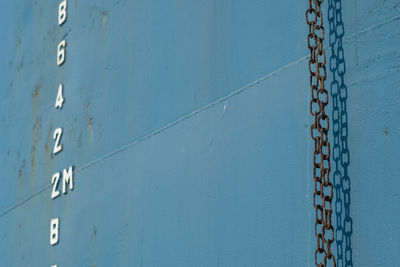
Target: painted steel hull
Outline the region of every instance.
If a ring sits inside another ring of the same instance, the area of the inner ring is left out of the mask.
[[[310,135],[308,52],[305,16],[308,1],[102,1],[69,0],[67,21],[60,27],[57,23],[59,1],[6,1],[0,11],[1,42],[0,59],[0,266],[181,266],[313,266],[315,248],[312,167],[313,144]],[[336,241],[333,247],[339,266],[397,266],[400,246],[399,178],[400,138],[400,9],[398,1],[363,0],[342,2],[336,0],[333,7],[328,0],[324,2],[325,43],[328,71],[327,87],[330,91],[329,113],[331,117],[332,175],[335,182],[334,221]],[[74,190],[51,200],[51,175],[74,165]],[[51,218],[60,218],[59,241],[54,247],[49,244]],[[53,132],[61,126],[63,150],[54,156]],[[65,63],[57,67],[57,46],[62,39],[67,41]],[[54,108],[59,83],[64,85],[65,101],[61,110]],[[332,80],[341,84],[342,92],[337,96],[331,89]],[[332,54],[342,61],[339,72]]]

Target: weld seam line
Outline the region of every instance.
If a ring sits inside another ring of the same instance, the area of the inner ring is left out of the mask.
[[[398,15],[393,17],[376,24],[366,28],[358,32],[351,35],[349,35],[346,37],[344,37],[344,40],[348,41],[349,40],[365,33],[371,31],[387,24],[397,20],[400,19],[400,15]]]
[[[230,98],[241,93],[246,90],[275,75],[303,61],[309,57],[307,56],[301,58],[278,69],[236,90],[229,94],[194,111],[177,119],[158,129],[120,148],[106,154],[78,168],[77,167],[77,172],[89,167],[94,164],[100,161],[108,158],[129,148],[154,136],[178,124],[183,121],[188,119],[220,103],[225,101]]]
[[[123,151],[160,133],[195,115],[212,107],[232,97],[241,93],[246,90],[275,75],[309,58],[308,54],[307,56],[302,57],[295,61],[281,67],[274,71],[269,73],[258,79],[236,90],[231,93],[192,112],[184,116],[179,118],[172,122],[130,143],[120,148],[106,154],[94,160],[87,163],[76,169],[76,172],[79,172],[97,163]],[[16,204],[8,208],[0,214],[0,218],[6,215],[6,214],[19,207],[44,191],[51,186],[51,183],[45,186],[27,197]],[[382,22],[369,27],[357,33],[344,37],[346,41],[387,24],[400,18],[400,14],[396,16]]]
[[[127,144],[98,158],[87,163],[76,169],[76,172],[79,172],[101,161],[113,156],[130,148],[154,136],[159,134],[172,127],[220,103],[225,101],[230,98],[241,93],[250,88],[269,78],[274,76],[279,73],[309,58],[309,56],[304,56],[288,64],[283,66],[240,88],[223,97],[216,100],[200,108],[177,119],[154,131]],[[33,193],[27,197],[16,204],[8,208],[0,214],[0,218],[15,209],[19,207],[34,197],[38,195],[44,191],[51,186],[51,183]]]

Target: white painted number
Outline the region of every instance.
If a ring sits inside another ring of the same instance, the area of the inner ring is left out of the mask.
[[[69,170],[65,169],[63,171],[63,181],[62,188],[63,194],[66,194],[67,192],[67,184],[69,184],[69,189],[72,190],[73,190],[74,186],[73,175],[73,167],[71,166],[67,169]]]
[[[63,102],[64,102],[63,93],[63,86],[61,83],[58,88],[58,91],[56,100],[55,104],[55,108],[62,108]]]
[[[64,145],[60,144],[60,141],[62,133],[62,128],[56,128],[54,132],[53,137],[55,141],[54,150],[53,148],[53,153],[56,154],[62,150],[63,146]]]
[[[56,189],[58,188],[57,187],[59,182],[60,177],[60,173],[58,171],[57,173],[53,174],[51,183],[53,184],[52,192],[51,194],[51,198],[53,199],[59,196],[60,195],[60,191]]]
[[[74,185],[73,180],[73,169],[71,165],[68,169],[63,170],[62,184],[62,188],[63,194],[67,194],[67,186],[69,183],[69,189],[72,190]],[[59,218],[51,219],[50,226],[50,245],[52,246],[56,245],[59,241]],[[60,66],[65,62],[66,54],[66,40],[62,40],[58,45],[57,50],[57,65]],[[56,128],[53,134],[53,138],[55,141],[53,152],[53,154],[57,154],[63,149],[63,145],[60,142],[62,134],[62,128]],[[55,172],[52,177],[51,182],[53,186],[52,188],[51,197],[53,199],[57,198],[61,193],[57,188],[59,183],[61,174],[60,172]],[[67,16],[67,0],[63,0],[59,5],[58,14],[58,23],[60,27],[66,20]],[[55,105],[55,109],[61,109],[63,105],[64,101],[63,94],[63,85],[59,84]],[[50,267],[57,267],[57,265],[53,265]]]
[[[50,243],[52,246],[58,243],[59,237],[59,218],[54,218],[56,219],[51,219],[50,228]]]
[[[70,191],[74,189],[74,181],[73,166],[69,166],[68,169],[64,169],[63,171],[62,182],[62,189],[63,195],[67,193],[68,186]],[[53,186],[52,189],[51,198],[53,199],[57,198],[60,194],[60,192],[57,188],[60,180],[61,174],[62,173],[58,172],[53,174],[51,182]]]
[[[67,0],[65,0],[63,1],[59,4],[58,21],[58,23],[60,26],[65,22],[67,15],[67,10],[66,12],[67,6]]]
[[[50,267],[57,267],[57,265],[53,265]]]
[[[63,64],[65,60],[65,56],[66,52],[65,49],[66,45],[66,41],[64,40],[58,44],[57,53],[57,65],[59,66]]]

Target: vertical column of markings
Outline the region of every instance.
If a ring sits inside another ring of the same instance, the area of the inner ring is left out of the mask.
[[[53,174],[51,178],[52,189],[51,192],[51,199],[54,200],[62,195],[59,188],[59,184],[62,183],[62,193],[66,194],[68,190],[73,190],[74,184],[74,176],[73,174],[74,170],[72,166],[70,166],[61,172],[58,171]],[[57,245],[59,242],[60,230],[60,217],[50,218],[50,245],[53,246]],[[58,127],[53,131],[54,147],[52,152],[55,156],[63,150],[63,145],[61,141],[63,131],[63,127]],[[57,66],[60,67],[65,63],[66,58],[66,54],[67,40],[61,40],[57,47]],[[58,10],[58,24],[61,28],[66,21],[67,17],[67,0],[64,0],[59,3]],[[64,102],[64,83],[59,83],[57,93],[55,104],[55,110],[61,110],[63,106]],[[59,267],[56,264],[50,267]]]

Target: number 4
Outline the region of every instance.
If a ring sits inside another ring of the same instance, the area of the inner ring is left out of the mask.
[[[58,91],[56,100],[55,104],[55,108],[57,108],[61,109],[64,101],[63,94],[63,86],[61,83],[58,88]]]

